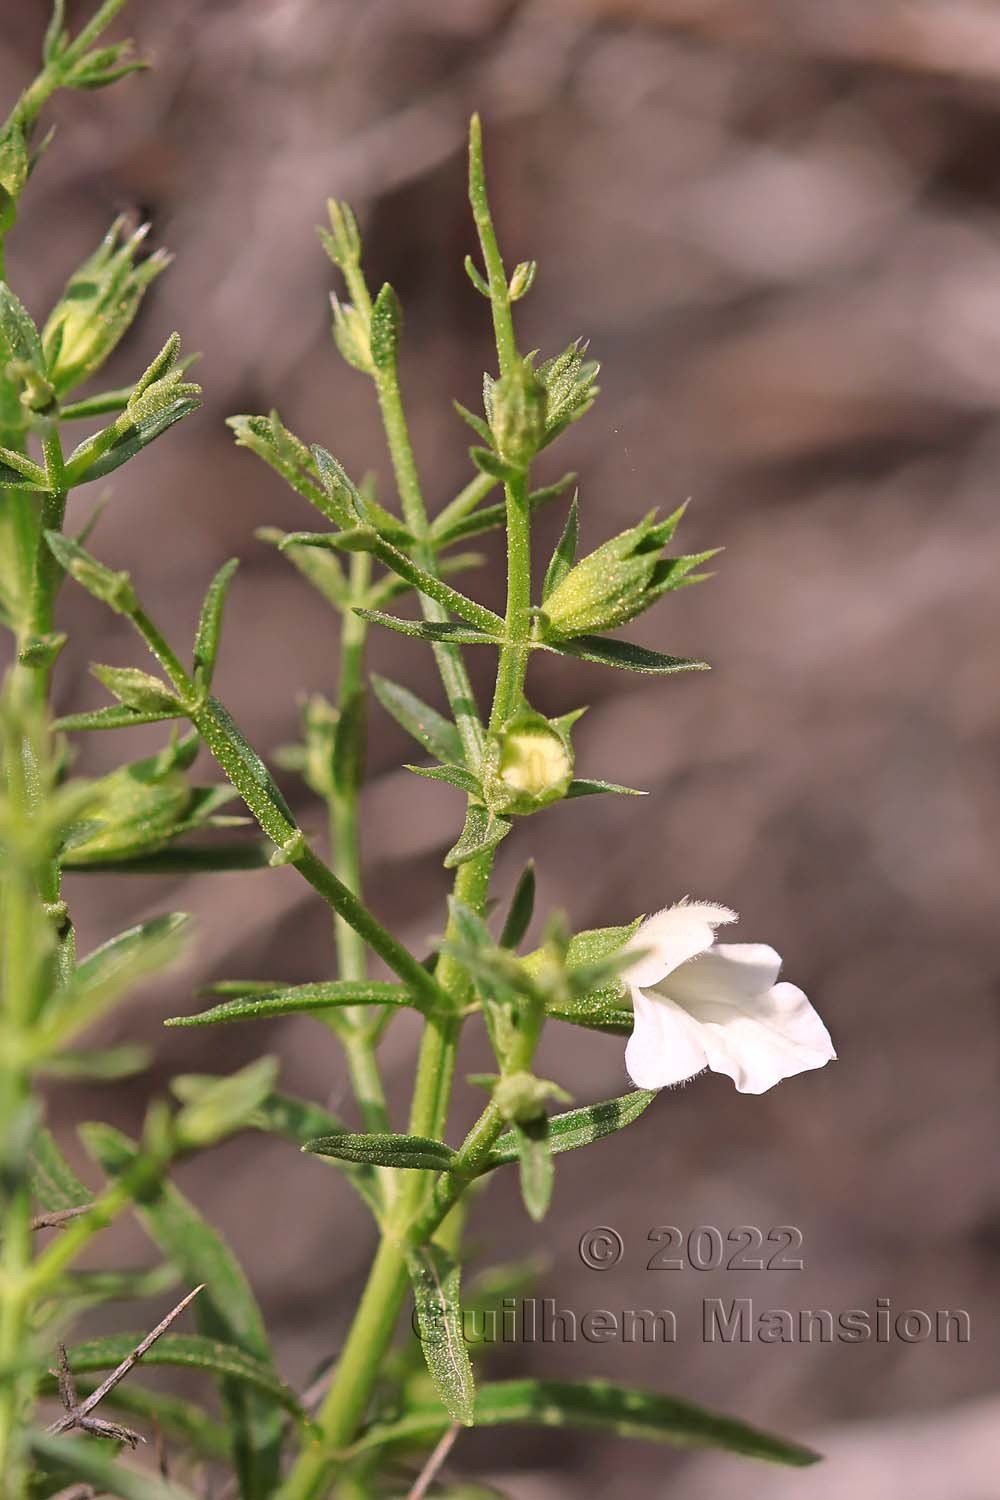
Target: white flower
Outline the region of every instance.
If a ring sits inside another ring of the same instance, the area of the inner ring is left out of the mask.
[[[760,1094],[788,1076],[822,1066],[836,1057],[829,1034],[804,993],[791,983],[777,981],[782,959],[767,944],[716,944],[715,927],[737,921],[736,912],[710,903],[682,902],[649,917],[628,944],[638,957],[622,974],[632,994],[636,1022],[626,1050],[626,1068],[636,1087],[654,1089],[681,1083],[707,1068],[728,1075],[741,1093]]]

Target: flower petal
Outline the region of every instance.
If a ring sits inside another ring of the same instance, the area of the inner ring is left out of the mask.
[[[663,984],[664,993],[685,1008],[702,1002],[709,1003],[721,994],[725,996],[742,996],[750,1002],[768,990],[777,982],[782,962],[780,955],[768,944],[716,944],[712,949],[693,958],[671,973]]]
[[[702,1036],[702,1027],[670,999],[632,987],[632,994],[635,1017],[634,1028],[626,1047],[625,1062],[630,1077],[637,1088],[658,1089],[680,1083],[705,1069],[709,1062]]]
[[[763,945],[720,945],[670,977],[669,992],[700,1027],[700,1035],[711,1069],[731,1077],[740,1093],[762,1093],[787,1076],[822,1066],[836,1056],[828,1031],[802,990],[787,982],[768,983],[776,973],[777,953]]]
[[[710,903],[682,902],[662,910],[644,921],[628,944],[628,950],[643,954],[621,975],[627,984],[647,988],[658,984],[678,966],[711,948],[714,941],[716,925],[737,921],[736,914],[728,908]]]

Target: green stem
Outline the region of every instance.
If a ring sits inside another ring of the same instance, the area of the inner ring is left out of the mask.
[[[105,0],[88,24],[84,26],[56,63],[47,65],[29,87],[23,93],[15,109],[28,129],[32,126],[45,103],[61,85],[66,72],[100,36],[126,4],[128,0]]]
[[[436,553],[427,538],[427,514],[401,393],[397,365],[393,362],[373,373],[387,442],[405,521],[417,540],[413,559],[430,574],[436,574]],[[459,648],[445,644],[434,644],[433,649],[436,663],[470,768],[475,769],[480,763],[484,746],[484,735],[469,677]],[[343,268],[348,290],[354,304],[367,320],[371,318],[372,302],[360,264],[354,261]],[[442,604],[421,593],[419,597],[424,619],[441,622],[448,620],[448,611]]]
[[[388,1132],[391,1128],[380,1070],[365,1009],[353,1007],[334,1024],[344,1044],[352,1085],[366,1131]],[[362,890],[358,816],[359,789],[357,785],[341,786],[332,783],[328,799],[330,822],[332,868],[343,885],[360,898]],[[364,693],[364,655],[368,623],[351,610],[345,610],[342,619],[338,689],[338,706],[341,713],[348,712],[359,694]],[[359,932],[336,911],[333,919],[339,978],[363,981],[367,976],[367,947]],[[370,575],[370,558],[365,554],[355,554],[351,560],[351,596],[360,599],[366,590]],[[389,1168],[381,1171],[387,1204],[394,1197],[394,1174]]]
[[[519,359],[514,331],[512,309],[505,271],[493,223],[487,195],[483,157],[481,121],[478,114],[474,114],[470,123],[469,152],[469,198],[486,268],[500,373],[504,376],[512,371]]]
[[[332,1384],[315,1420],[322,1439],[303,1451],[279,1493],[278,1500],[315,1500],[340,1450],[351,1440],[364,1412],[393,1334],[409,1283],[403,1249],[412,1240],[411,1221],[422,1222],[428,1211],[425,1201],[429,1188],[423,1173],[411,1172],[381,1241],[363,1295],[339,1359]],[[458,1015],[436,1015],[428,1018],[420,1050],[409,1127],[412,1132],[441,1138],[446,1120],[461,1021]],[[460,867],[455,880],[455,898],[482,911],[493,860],[492,852]],[[441,984],[469,983],[446,953],[440,963]]]
[[[396,1325],[408,1282],[403,1245],[423,1242],[437,1228],[463,1189],[460,1179],[451,1198],[435,1197],[424,1173],[410,1173],[387,1224],[365,1290],[317,1422],[321,1442],[301,1455],[280,1492],[280,1500],[316,1500],[339,1450],[349,1442],[365,1412],[373,1386]],[[445,950],[435,977],[455,1008],[450,1014],[439,1010],[427,1016],[420,1049],[409,1124],[410,1132],[443,1140],[454,1074],[462,1007],[471,991],[469,976]],[[517,708],[523,689],[530,624],[531,563],[527,472],[506,486],[509,536],[508,595],[505,623],[507,642],[501,652],[491,726],[501,723]],[[395,362],[375,371],[376,385],[405,521],[417,540],[413,560],[432,573],[436,556],[427,538],[427,518],[401,397]],[[506,280],[486,200],[479,123],[474,117],[470,145],[470,195],[487,266],[501,374],[511,371],[518,358]],[[440,646],[435,653],[470,766],[478,764],[484,744],[483,729],[471,696],[461,653]],[[460,866],[454,883],[455,900],[479,913],[484,910],[494,856],[492,851]],[[473,1174],[503,1126],[491,1103],[463,1148]],[[349,291],[360,312],[370,318],[371,302],[359,263],[344,268]],[[447,618],[447,611],[439,601],[420,595],[425,619]],[[445,943],[457,936],[450,920]]]
[[[527,475],[527,470],[505,485],[507,517],[508,574],[504,645],[501,649],[496,686],[489,728],[495,731],[520,708],[528,662],[531,625],[531,577],[530,510],[528,499]]]
[[[0,1195],[3,1208],[3,1237],[0,1282],[0,1472],[10,1486],[10,1500],[22,1495],[26,1476],[18,1450],[18,1434],[31,1389],[31,1376],[17,1367],[24,1362],[29,1331],[30,1298],[26,1288],[32,1253],[30,1192],[21,1162],[4,1163],[4,1177],[11,1177]],[[33,905],[38,899],[26,874],[10,860],[2,894],[4,1019],[11,1043],[20,1038],[31,1025],[34,997],[32,939],[38,930]],[[15,1044],[4,1048],[5,1060],[0,1067],[0,1142],[7,1143],[13,1156],[24,1136],[24,1113],[30,1106],[30,1080],[21,1061],[22,1049]]]

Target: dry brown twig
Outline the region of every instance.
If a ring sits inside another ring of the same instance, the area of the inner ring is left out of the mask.
[[[428,1490],[447,1458],[461,1429],[461,1425],[456,1422],[449,1427],[433,1450],[411,1489],[405,1500],[424,1500]]]
[[[56,1373],[59,1383],[59,1390],[66,1414],[51,1424],[47,1431],[53,1435],[76,1429],[127,1443],[134,1448],[142,1437],[128,1428],[90,1415],[93,1410],[132,1369],[149,1349],[167,1330],[204,1287],[203,1283],[186,1295],[83,1402],[78,1400],[75,1384],[64,1343],[59,1344],[59,1367]]]
[[[32,1231],[61,1227],[71,1220],[91,1211],[95,1205],[91,1202],[65,1209],[39,1215],[33,1218],[31,1222]]]

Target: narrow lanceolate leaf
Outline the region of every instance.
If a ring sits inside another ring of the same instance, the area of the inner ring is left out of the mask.
[[[196,715],[197,727],[208,747],[218,759],[252,811],[256,813],[261,804],[261,800],[276,807],[294,830],[296,824],[294,815],[264,762],[252,748],[226,708],[213,696]]]
[[[570,783],[566,796],[571,798],[576,797],[595,795],[604,793],[633,796],[644,796],[649,794],[640,790],[600,780],[588,779],[576,779]]]
[[[136,1210],[154,1241],[176,1266],[184,1281],[192,1285],[204,1284],[205,1289],[194,1306],[201,1335],[214,1343],[235,1346],[252,1360],[270,1370],[281,1388],[259,1308],[243,1271],[225,1242],[212,1230],[188,1200],[172,1184],[161,1183],[157,1191],[136,1205]],[[270,1500],[279,1482],[283,1404],[276,1390],[266,1392],[234,1374],[220,1374],[220,1391],[233,1441],[233,1460],[245,1500]],[[127,1170],[137,1158],[137,1148],[124,1135],[107,1126],[92,1125],[83,1128],[84,1142],[106,1173],[115,1178]]]
[[[425,1360],[441,1401],[450,1419],[465,1425],[472,1425],[475,1395],[472,1369],[464,1334],[460,1296],[460,1267],[442,1246],[432,1242],[425,1246],[407,1251],[406,1260],[414,1295],[418,1332]]]
[[[270,866],[275,846],[263,840],[249,840],[234,844],[175,845],[149,853],[132,856],[102,858],[99,862],[76,865],[71,857],[63,862],[64,866],[79,872],[118,873],[133,875],[155,875],[202,874],[264,869]]]
[[[499,939],[499,946],[513,950],[519,946],[527,931],[533,915],[536,885],[534,864],[532,860],[526,867],[519,879],[512,898],[510,908]]]
[[[490,505],[468,512],[452,503],[436,519],[431,528],[433,542],[436,548],[445,548],[459,541],[503,527],[506,522],[506,509],[503,503]],[[569,472],[554,484],[532,492],[529,496],[529,509],[533,512],[557,498],[576,480],[576,472]],[[480,482],[484,483],[494,476],[480,476]]]
[[[512,824],[509,819],[491,813],[483,805],[473,804],[468,807],[464,826],[460,837],[444,857],[445,868],[453,868],[494,848],[510,832]]]
[[[390,1134],[338,1134],[307,1141],[303,1149],[312,1154],[334,1157],[344,1160],[374,1165],[440,1172],[451,1168],[457,1154],[444,1143],[430,1138],[412,1135]]]
[[[26,457],[16,451],[0,446],[0,482],[4,487],[43,491],[49,488],[47,477],[45,471]]]
[[[379,703],[420,745],[441,762],[447,764],[459,764],[464,760],[460,736],[454,724],[407,689],[381,676],[373,675],[371,679],[372,686]]]
[[[277,1377],[272,1367],[248,1354],[240,1348],[202,1335],[168,1333],[162,1335],[142,1356],[143,1367],[167,1366],[197,1369],[241,1383],[265,1393],[284,1408],[297,1416],[303,1415],[297,1395]],[[74,1346],[67,1350],[71,1370],[77,1375],[117,1368],[144,1336],[140,1333],[122,1333],[94,1339]]]
[[[223,609],[229,585],[238,566],[238,559],[234,558],[229,560],[219,569],[208,588],[202,607],[193,650],[193,663],[196,679],[204,690],[210,687],[219,647]]]
[[[656,1392],[625,1387],[602,1380],[568,1382],[549,1380],[520,1379],[483,1384],[475,1396],[475,1426],[516,1425],[592,1429],[630,1438],[685,1447],[714,1448],[785,1465],[803,1467],[818,1461],[821,1455],[808,1448],[760,1430],[741,1421]],[[371,1429],[353,1448],[358,1452],[389,1445],[432,1439],[450,1424],[439,1409],[429,1407],[425,1412],[412,1411],[394,1423]]]
[[[81,962],[66,986],[53,995],[30,1041],[40,1060],[47,1057],[70,1040],[80,1030],[103,1014],[141,978],[164,968],[179,953],[187,916],[175,913],[162,916],[128,930],[97,949]]]
[[[131,727],[169,720],[184,716],[184,710],[178,705],[165,710],[149,710],[141,712],[118,704],[91,711],[63,716],[54,722],[53,728],[58,731],[108,730]]]
[[[148,714],[180,716],[185,713],[185,707],[170,688],[158,678],[137,668],[123,668],[94,664],[90,670],[125,708],[141,714]]]
[[[519,1183],[524,1206],[533,1221],[540,1222],[544,1219],[551,1201],[554,1183],[554,1168],[552,1160],[552,1147],[548,1119],[543,1116],[537,1120],[513,1126],[513,1130],[519,1162]]]
[[[367,693],[360,687],[341,706],[333,734],[332,774],[334,787],[341,796],[352,797],[357,795],[364,781],[367,752]]]
[[[39,1070],[46,1077],[63,1079],[113,1081],[132,1077],[149,1068],[153,1058],[152,1049],[139,1044],[124,1044],[115,1048],[97,1049],[64,1050],[49,1057],[40,1065]]]
[[[122,1500],[196,1500],[194,1492],[175,1483],[117,1462],[108,1452],[107,1444],[98,1439],[78,1438],[68,1441],[65,1437],[30,1430],[26,1435],[26,1443],[42,1475],[57,1477],[58,1488],[64,1489],[75,1481],[85,1485],[89,1492],[115,1496]]]
[[[472,796],[482,796],[482,788],[479,779],[462,766],[450,765],[424,767],[408,764],[404,768],[422,777],[447,783]]]
[[[41,1207],[48,1212],[57,1212],[91,1202],[95,1194],[77,1176],[61,1151],[47,1127],[39,1127],[33,1139],[29,1156],[30,1191]]]
[[[655,1097],[655,1091],[636,1090],[628,1094],[596,1104],[575,1109],[550,1118],[548,1134],[549,1149],[554,1154],[582,1147],[625,1128],[639,1117]],[[500,1136],[489,1157],[486,1170],[519,1159],[520,1150],[516,1131],[510,1130]]]
[[[551,559],[544,579],[542,597],[543,603],[568,574],[575,563],[579,536],[579,518],[578,501],[575,496],[571,504],[565,527]]]
[[[415,1003],[410,991],[404,985],[382,981],[331,981],[276,990],[267,994],[240,996],[193,1015],[171,1017],[163,1023],[168,1026],[195,1026],[255,1019],[266,1019],[283,1015],[327,1010],[332,1008],[360,1004],[391,1005],[411,1005]]]
[[[708,664],[699,660],[670,656],[633,643],[601,636],[582,635],[555,642],[536,643],[545,649],[604,665],[649,674],[667,674],[689,670],[709,670]]]
[[[314,1139],[346,1134],[348,1129],[338,1117],[319,1105],[274,1090],[261,1100],[242,1122],[243,1127],[275,1136],[302,1148]],[[381,1210],[377,1180],[373,1169],[369,1165],[327,1157],[339,1169],[377,1216]],[[218,1079],[210,1075],[182,1075],[172,1081],[172,1090],[185,1101],[193,1101],[218,1084]]]
[[[172,1089],[183,1105],[174,1122],[178,1141],[184,1149],[198,1149],[215,1143],[245,1127],[265,1099],[272,1093],[278,1070],[277,1059],[266,1055],[229,1076],[210,1078],[177,1077],[173,1080]]]
[[[358,608],[353,611],[363,618],[384,626],[406,636],[435,643],[465,645],[481,644],[488,645],[502,645],[502,638],[498,635],[490,634],[467,625],[450,622],[411,621],[378,610]]]

